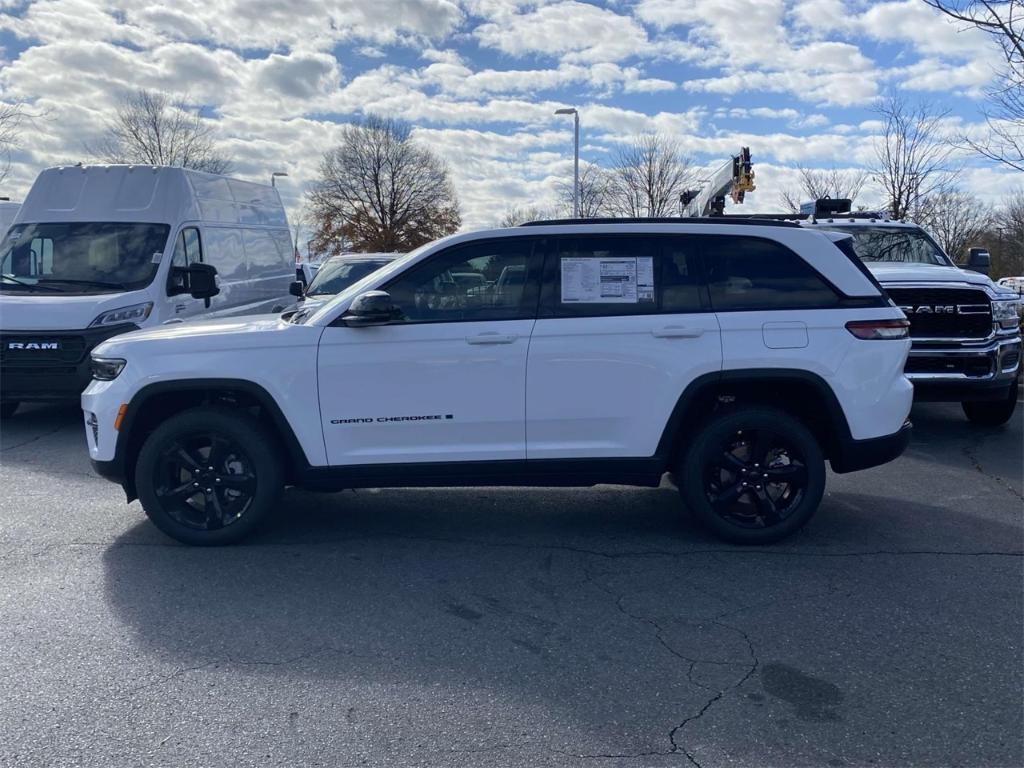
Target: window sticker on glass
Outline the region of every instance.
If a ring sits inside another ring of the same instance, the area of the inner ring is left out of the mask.
[[[653,257],[607,258],[588,258],[562,257],[561,262],[561,303],[633,303],[654,302]]]

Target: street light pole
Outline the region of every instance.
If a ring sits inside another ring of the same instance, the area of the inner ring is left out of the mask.
[[[578,110],[574,108],[564,108],[556,110],[555,114],[572,114],[574,117],[574,175],[573,198],[573,217],[578,219],[579,215],[579,114]]]
[[[271,173],[271,186],[276,188],[276,177],[287,177],[289,173],[285,172],[277,171]]]

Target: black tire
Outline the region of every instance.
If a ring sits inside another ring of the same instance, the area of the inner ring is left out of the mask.
[[[199,407],[182,412],[162,423],[145,441],[136,460],[135,479],[138,495],[148,517],[165,534],[185,544],[206,546],[233,544],[250,535],[276,511],[284,484],[282,459],[274,448],[276,440],[257,421],[243,412],[223,408]]]
[[[4,401],[0,403],[0,418],[7,419],[14,415],[20,405],[20,401]]]
[[[975,424],[993,427],[1004,425],[1010,420],[1016,409],[1019,385],[1018,380],[1014,379],[1008,397],[1002,400],[992,401],[968,401],[962,402],[962,408],[968,420]]]
[[[802,422],[782,411],[767,407],[740,407],[716,415],[706,422],[682,458],[677,476],[684,501],[700,523],[721,539],[738,544],[756,545],[775,542],[797,531],[810,519],[819,506],[825,487],[824,457],[817,440]]]

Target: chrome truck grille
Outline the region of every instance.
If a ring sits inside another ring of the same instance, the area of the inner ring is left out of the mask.
[[[905,312],[911,323],[910,332],[913,339],[983,339],[989,337],[993,331],[991,304],[987,292],[972,288],[886,287],[886,291],[896,304]]]

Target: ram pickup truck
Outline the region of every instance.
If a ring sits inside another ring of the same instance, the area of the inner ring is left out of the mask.
[[[958,267],[927,232],[916,224],[890,220],[867,213],[808,218],[801,222],[804,226],[851,234],[854,252],[909,319],[912,345],[905,372],[914,385],[916,400],[961,402],[966,417],[974,423],[990,426],[1005,424],[1012,416],[1017,403],[1021,348],[1019,309],[1022,297],[1007,287],[998,285],[982,273]]]

